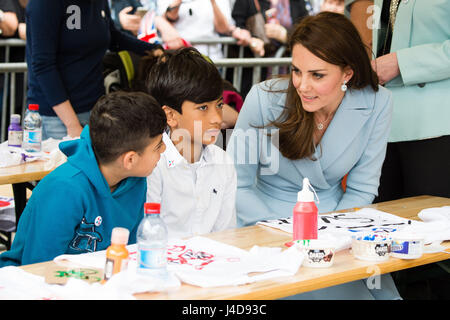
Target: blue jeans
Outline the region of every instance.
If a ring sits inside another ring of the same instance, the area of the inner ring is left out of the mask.
[[[41,115],[42,121],[42,140],[45,140],[49,138],[57,139],[61,140],[63,137],[67,136],[67,129],[59,117],[55,116],[45,116]],[[77,114],[79,120],[82,127],[88,124],[89,121],[90,111],[86,112]]]

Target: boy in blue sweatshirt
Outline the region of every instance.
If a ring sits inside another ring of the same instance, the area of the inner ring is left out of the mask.
[[[165,145],[162,140],[162,134],[166,124],[166,115],[154,98],[144,93],[132,93],[116,92],[100,98],[92,111],[88,126],[84,128],[80,139],[60,143],[60,149],[68,157],[67,162],[57,168],[43,179],[36,187],[19,221],[18,228],[11,250],[0,255],[0,266],[28,264],[51,260],[58,255],[91,252],[106,249],[110,244],[111,232],[114,227],[124,227],[130,231],[129,243],[135,243],[137,227],[143,216],[143,207],[146,197],[146,178],[153,170],[165,149]]]

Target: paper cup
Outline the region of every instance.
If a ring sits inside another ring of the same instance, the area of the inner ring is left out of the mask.
[[[352,237],[352,253],[354,257],[361,260],[370,261],[384,261],[388,260],[391,249],[392,240],[389,234],[381,232],[370,232],[368,233],[359,233]]]
[[[321,240],[297,240],[299,241],[294,241],[294,245],[305,253],[305,257],[303,261],[303,266],[307,267],[318,268],[325,268],[333,266],[335,252],[335,248],[334,244],[329,241]]]
[[[392,234],[392,247],[391,256],[402,259],[415,259],[419,258],[423,255],[424,247],[424,237],[423,235],[411,232],[396,232]]]

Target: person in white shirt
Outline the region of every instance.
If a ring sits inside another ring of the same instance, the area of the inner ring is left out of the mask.
[[[182,38],[186,40],[200,39],[202,40],[219,38],[219,34],[231,34],[233,22],[231,16],[231,9],[229,0],[157,0],[158,15],[165,17],[170,22],[171,22]],[[221,45],[196,45],[196,47],[202,54],[207,55],[214,60],[224,57],[221,49]]]
[[[161,105],[167,116],[168,131],[162,136],[166,149],[152,174],[147,179],[148,188],[147,195],[147,202],[161,202],[161,216],[167,226],[170,238],[183,238],[236,227],[235,201],[237,185],[236,171],[232,160],[223,149],[214,144],[220,131],[222,121],[223,93],[223,83],[217,68],[203,57],[196,48],[186,48],[163,54],[149,71],[147,82],[147,90]]]

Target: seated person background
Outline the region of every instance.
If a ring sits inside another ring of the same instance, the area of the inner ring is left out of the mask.
[[[147,80],[148,91],[158,100],[167,117],[168,132],[162,136],[167,147],[153,173],[148,178],[147,202],[161,202],[161,217],[167,225],[170,237],[186,237],[235,227],[236,223],[235,203],[236,189],[236,172],[231,158],[219,147],[214,144],[221,129],[223,100],[223,82],[217,68],[209,62],[194,48],[187,48],[164,54],[150,70]]]
[[[187,40],[196,39],[213,39],[219,37],[219,34],[230,34],[233,29],[232,25],[231,10],[229,0],[214,0],[192,1],[170,0],[157,0],[157,11],[158,15],[163,16],[170,22],[171,22],[182,38]],[[213,45],[202,45],[196,45],[196,47],[202,54],[208,55],[213,60],[218,59],[223,57],[221,46],[217,44]]]
[[[60,143],[60,150],[68,156],[67,162],[58,167],[43,179],[34,190],[18,224],[18,229],[11,250],[0,255],[0,266],[29,264],[50,260],[59,255],[91,252],[106,249],[110,244],[111,232],[114,227],[124,227],[130,231],[129,243],[135,243],[137,228],[143,216],[143,206],[146,194],[146,177],[151,173],[165,148],[162,138],[162,133],[166,125],[166,116],[155,99],[144,93],[131,93],[115,92],[101,98],[92,111],[88,126],[83,129],[80,139]]]
[[[147,18],[152,20],[156,28],[160,34],[161,40],[168,49],[177,49],[185,46],[177,30],[173,27],[171,23],[166,20],[164,16],[159,16],[155,14],[152,18],[146,16],[152,12],[152,11],[156,13],[156,8],[157,4],[156,0],[141,1],[137,0],[110,0],[111,11],[111,15],[117,29],[122,30],[134,36],[139,36],[139,31],[143,26],[143,20],[147,19]],[[144,16],[135,9],[141,7],[148,11],[147,15]]]

